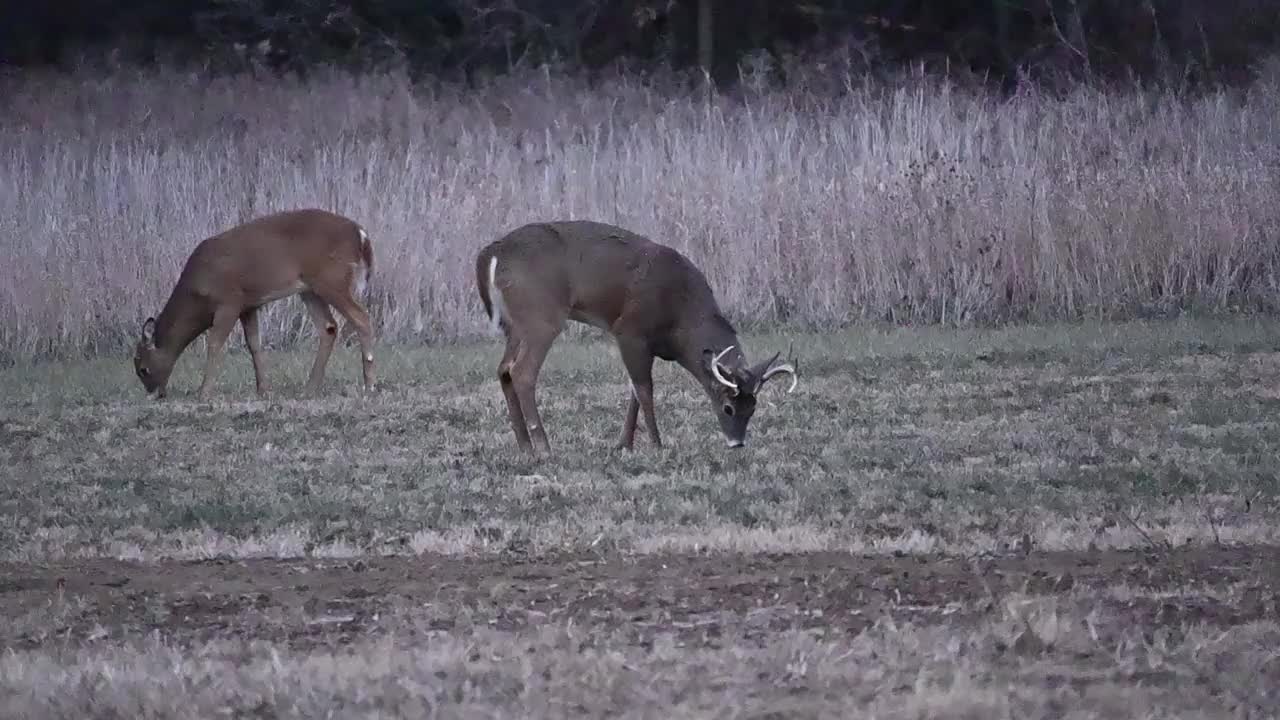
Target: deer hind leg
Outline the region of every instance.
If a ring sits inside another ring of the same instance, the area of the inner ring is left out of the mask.
[[[515,390],[511,370],[520,354],[520,342],[513,335],[508,335],[506,349],[498,368],[498,377],[507,407],[509,420],[516,438],[519,449],[529,452],[533,450],[525,417],[521,407],[519,398]]]
[[[251,359],[255,376],[255,383],[257,392],[260,397],[264,397],[267,392],[263,362],[261,355],[259,316],[259,308],[255,307],[244,311],[239,318],[243,329],[244,337]]]
[[[346,319],[348,326],[343,332],[350,332],[352,327],[359,338],[364,386],[366,390],[372,390],[374,386],[373,353],[374,339],[371,322],[367,311],[350,293],[349,284],[340,291],[322,296],[324,300],[334,307]]]
[[[215,312],[212,324],[207,333],[206,339],[207,355],[203,379],[196,394],[200,400],[208,400],[212,383],[220,367],[224,352],[225,344],[239,316],[234,310],[220,308]]]
[[[632,448],[638,411],[643,411],[645,426],[652,444],[658,447],[662,445],[654,411],[652,370],[654,357],[645,345],[621,339],[618,342],[624,364],[630,378],[632,395],[628,405],[627,415],[618,447]]]
[[[547,454],[551,453],[549,443],[537,406],[536,397],[536,383],[542,366],[549,350],[561,329],[559,325],[550,325],[532,333],[528,333],[521,338],[517,355],[510,367],[511,382],[525,420],[533,448]]]
[[[319,342],[316,355],[306,385],[306,392],[311,395],[319,391],[332,350],[334,346],[338,330],[336,322],[328,304],[316,294],[304,291],[301,296],[310,317],[318,332]]]

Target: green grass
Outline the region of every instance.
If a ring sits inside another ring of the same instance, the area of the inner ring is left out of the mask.
[[[1231,320],[1041,326],[986,330],[868,328],[827,335],[747,337],[753,357],[794,343],[802,380],[791,396],[778,386],[765,391],[746,450],[726,450],[703,398],[681,369],[659,362],[656,383],[664,448],[651,448],[640,432],[635,452],[613,452],[627,387],[614,347],[590,336],[560,339],[544,371],[539,395],[555,456],[539,461],[517,453],[494,374],[499,344],[379,349],[380,393],[366,398],[357,391],[358,361],[350,348],[335,355],[323,398],[300,397],[310,352],[271,355],[272,399],[255,399],[248,359],[238,347],[227,360],[212,403],[192,400],[204,350],[197,343],[180,364],[167,402],[147,401],[125,357],[14,368],[0,375],[0,558],[38,560],[65,556],[174,557],[366,553],[608,547],[633,551],[815,549],[975,552],[1030,542],[1048,549],[1196,541],[1271,541],[1277,533],[1275,458],[1280,435],[1280,325],[1261,320]]]

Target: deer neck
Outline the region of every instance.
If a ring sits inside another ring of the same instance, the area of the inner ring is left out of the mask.
[[[709,350],[717,354],[731,346],[735,348],[725,356],[725,362],[730,362],[740,355],[745,363],[745,352],[735,330],[720,314],[716,312],[693,323],[680,334],[680,354],[679,363],[694,376],[707,392],[711,393],[720,385],[708,370],[703,358],[704,351]]]
[[[156,347],[175,359],[208,327],[210,323],[201,303],[179,285],[173,292],[156,319],[154,342]]]

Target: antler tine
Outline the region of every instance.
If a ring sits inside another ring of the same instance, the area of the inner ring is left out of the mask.
[[[794,353],[794,339],[789,342],[788,354],[787,352],[788,361],[793,370],[793,378],[798,376],[798,369],[799,363],[797,358]]]
[[[798,376],[795,367],[790,364],[782,364],[770,368],[763,376],[761,380],[762,383],[771,377],[777,374],[784,373],[790,374],[792,382],[787,391],[789,393],[793,391],[798,383]]]
[[[791,383],[787,391],[789,393],[793,391],[798,383],[798,374],[794,362],[794,341],[790,342],[788,350],[788,357],[791,358],[791,362],[777,365],[772,364],[777,360],[779,354],[775,354],[766,367],[766,370],[760,380],[761,384],[774,375],[781,373],[788,373],[791,377]]]
[[[713,358],[711,365],[711,370],[713,375],[717,381],[730,388],[737,390],[739,386],[734,382],[730,381],[723,376],[720,371],[720,359],[735,347],[731,344]]]

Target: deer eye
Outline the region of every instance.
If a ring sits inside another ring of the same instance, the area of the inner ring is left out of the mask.
[[[725,403],[722,407],[724,413],[728,416],[733,416],[735,411],[734,406],[730,403]]]

